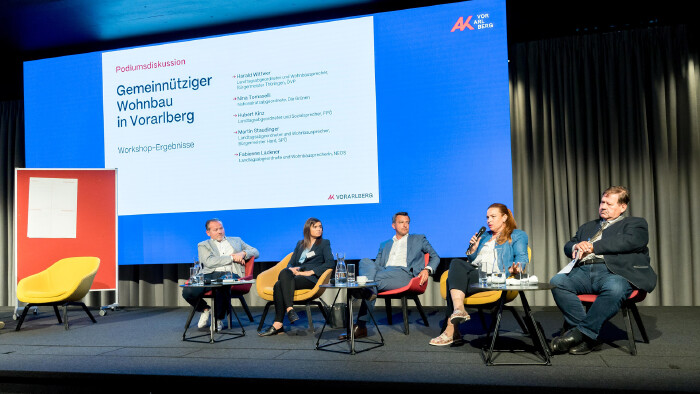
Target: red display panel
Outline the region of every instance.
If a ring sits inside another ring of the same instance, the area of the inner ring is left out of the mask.
[[[15,264],[17,281],[43,270],[62,258],[70,257],[93,256],[100,258],[100,267],[90,290],[117,290],[117,256],[116,169],[16,169],[15,200]],[[41,178],[78,179],[76,238],[27,238],[30,178]]]

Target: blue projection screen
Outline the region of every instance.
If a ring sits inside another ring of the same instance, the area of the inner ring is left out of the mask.
[[[203,222],[215,216],[223,221],[227,235],[239,236],[260,250],[260,261],[278,261],[293,249],[307,217],[319,217],[335,252],[345,252],[349,259],[375,258],[380,242],[392,237],[391,216],[401,210],[411,215],[411,233],[424,233],[442,258],[463,256],[470,237],[485,221],[486,207],[496,201],[512,206],[512,183],[505,0],[479,0],[153,45],[24,62],[26,159],[28,168],[118,168],[118,264],[192,263],[198,242],[207,238]]]

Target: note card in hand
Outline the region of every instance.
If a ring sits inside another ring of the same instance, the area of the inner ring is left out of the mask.
[[[572,269],[575,265],[577,261],[577,259],[574,259],[569,263],[561,270],[557,273],[562,274],[568,274]]]

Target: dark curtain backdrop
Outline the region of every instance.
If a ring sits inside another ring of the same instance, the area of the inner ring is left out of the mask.
[[[14,172],[16,167],[22,167],[24,163],[24,126],[23,105],[21,101],[0,102],[0,275],[3,279],[0,283],[0,305],[13,305],[15,301],[14,285],[13,246],[13,218]]]
[[[611,185],[626,185],[632,194],[628,214],[646,218],[649,224],[651,264],[659,276],[658,288],[646,298],[645,305],[700,305],[700,262],[693,258],[700,250],[699,242],[700,211],[694,198],[700,191],[699,65],[697,45],[687,39],[692,36],[684,26],[652,28],[524,43],[515,47],[510,74],[515,217],[529,235],[537,274],[541,278],[550,278],[568,262],[561,250],[580,224],[596,218],[601,191]],[[536,305],[554,304],[549,294],[536,294]]]
[[[510,71],[514,212],[519,224],[530,236],[535,274],[546,281],[567,263],[561,248],[583,222],[596,218],[600,192],[610,185],[619,184],[629,187],[632,198],[628,213],[644,217],[649,221],[652,264],[659,276],[658,288],[648,296],[645,305],[700,305],[700,262],[692,258],[699,252],[700,209],[696,208],[692,197],[700,195],[700,136],[698,91],[700,72],[697,43],[688,41],[694,35],[681,25],[544,40],[514,45],[511,52]],[[12,220],[14,168],[24,166],[22,103],[0,103],[0,154],[2,158],[0,230],[0,274],[7,278],[0,285],[0,305],[13,305],[15,301],[12,267]],[[120,266],[119,273],[119,304],[123,306],[184,306],[178,286],[188,274],[186,265]],[[424,305],[444,305],[437,283],[432,283],[422,300]],[[114,302],[114,292],[90,293],[87,305],[106,305]],[[544,291],[529,295],[533,305],[554,305],[551,296]],[[264,305],[252,290],[249,305]]]

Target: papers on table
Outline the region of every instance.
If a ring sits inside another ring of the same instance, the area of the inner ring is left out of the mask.
[[[232,279],[224,279],[221,283],[225,285],[246,284],[251,283],[255,283],[255,280],[250,280]]]
[[[521,279],[511,278],[506,279],[506,280],[505,284],[509,286],[524,286],[537,285],[538,283],[538,277],[533,275],[526,279],[520,280]],[[493,283],[496,284],[498,283]]]

